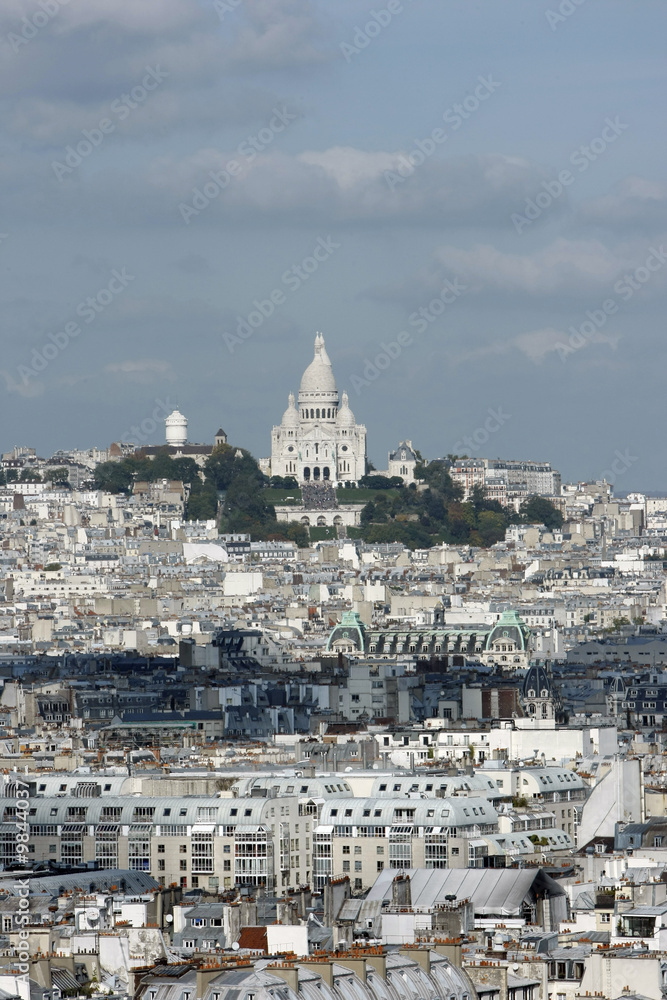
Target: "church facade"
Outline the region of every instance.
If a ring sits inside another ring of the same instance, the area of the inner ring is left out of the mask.
[[[262,461],[263,470],[275,476],[293,476],[300,483],[332,483],[355,482],[365,475],[367,467],[365,426],[358,424],[349,406],[348,395],[344,391],[340,399],[330,360],[326,351],[324,338],[319,332],[315,339],[313,359],[303,373],[297,399],[290,392],[288,406],[280,424],[272,428],[270,464]]]

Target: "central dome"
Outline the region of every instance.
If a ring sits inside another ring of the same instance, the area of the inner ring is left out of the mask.
[[[301,380],[299,392],[299,402],[308,401],[325,396],[331,401],[333,396],[337,402],[338,395],[334,376],[330,360],[326,352],[324,339],[321,333],[317,333],[315,340],[313,360],[305,370]]]

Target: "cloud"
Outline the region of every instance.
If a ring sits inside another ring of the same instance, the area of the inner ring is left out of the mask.
[[[569,343],[570,333],[551,327],[524,332],[504,340],[498,340],[490,344],[462,352],[455,356],[453,364],[476,363],[483,359],[508,354],[517,351],[530,361],[537,365],[543,362],[554,353],[561,357],[563,346]],[[587,338],[589,343],[606,344],[615,349],[620,338],[618,335],[602,333],[598,331]]]
[[[506,253],[489,244],[477,245],[470,249],[462,249],[451,246],[440,247],[435,255],[446,272],[455,274],[469,284],[471,290],[476,292],[489,291],[532,296],[545,296],[565,292],[572,294],[594,292],[609,286],[622,270],[633,266],[632,260],[626,256],[621,257],[598,241],[569,240],[561,238],[530,254],[521,255]]]
[[[611,193],[584,203],[579,209],[578,218],[582,224],[599,226],[614,231],[649,234],[667,231],[667,186],[638,176],[631,176],[619,182],[613,189]]]
[[[4,379],[6,391],[10,393],[14,393],[27,399],[35,398],[41,396],[44,391],[44,384],[36,380],[29,380],[25,382],[17,380],[12,373],[4,369],[0,369],[0,376]]]
[[[170,363],[162,359],[150,359],[128,360],[108,364],[103,368],[104,373],[118,375],[128,381],[144,384],[152,383],[157,379],[175,381],[176,376]]]
[[[165,157],[153,162],[143,179],[134,178],[134,185],[143,184],[148,190],[139,197],[145,209],[169,211],[178,219],[180,205],[191,204],[196,192],[214,175],[224,171],[232,159],[238,164],[238,172],[201,210],[196,221],[201,225],[237,224],[249,221],[271,224],[286,221],[291,225],[388,225],[505,226],[517,198],[534,187],[536,171],[527,164],[496,154],[431,159],[395,189],[389,185],[384,173],[397,170],[403,160],[401,151],[368,151],[351,147],[335,147],[322,151],[305,151],[294,156],[272,147],[250,161],[243,151],[225,152],[209,147],[183,158]],[[132,198],[132,182],[123,189]]]

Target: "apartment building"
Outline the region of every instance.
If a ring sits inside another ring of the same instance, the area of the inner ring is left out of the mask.
[[[104,794],[93,798],[63,795],[31,799],[29,811],[30,832],[29,855],[31,861],[54,861],[74,866],[94,861],[104,868],[122,868],[149,873],[164,885],[178,884],[183,888],[225,889],[237,884],[261,885],[275,890],[309,882],[312,877],[312,831],[317,822],[317,806],[293,794],[278,797],[218,798],[199,796],[153,797]],[[3,823],[12,824],[16,815],[16,800],[5,799]]]
[[[413,867],[428,868],[458,867],[459,862],[475,867],[478,860],[476,849],[486,845],[480,838],[485,834],[498,833],[498,814],[487,798],[395,798],[378,796],[327,801],[323,806],[314,836],[314,888],[322,888],[328,878],[349,875],[355,890],[363,890],[374,884],[378,873],[387,868],[404,869]]]

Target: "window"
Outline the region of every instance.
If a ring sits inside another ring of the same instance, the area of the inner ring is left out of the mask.
[[[188,853],[187,852],[187,844],[180,844],[179,847],[179,853],[184,854]]]
[[[348,860],[344,860],[342,865],[343,869],[343,872],[349,872],[350,870],[350,861]]]
[[[384,867],[384,862],[382,861],[377,861],[376,866],[377,873],[383,871]]]
[[[164,854],[165,852],[165,845],[163,844],[159,844],[157,848],[157,852],[160,854]]]
[[[179,866],[181,871],[187,871],[187,859],[183,859],[185,860],[181,860]]]
[[[358,872],[362,871],[362,862],[360,861],[355,861],[355,872]]]
[[[350,853],[350,846],[348,845],[343,845],[342,850],[342,852],[345,856],[345,854],[349,855]]]

